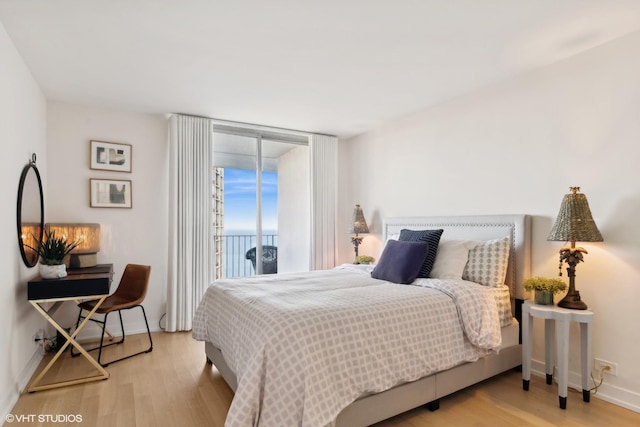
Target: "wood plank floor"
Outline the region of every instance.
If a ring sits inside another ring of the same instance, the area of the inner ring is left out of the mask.
[[[111,379],[21,395],[11,414],[17,417],[34,415],[34,422],[6,422],[4,426],[27,425],[146,426],[223,426],[233,394],[215,369],[205,363],[204,344],[192,339],[190,333],[153,333],[154,351],[108,366]],[[589,404],[582,402],[581,392],[569,392],[567,410],[560,410],[557,405],[557,386],[545,384],[543,379],[533,376],[529,393],[521,390],[521,373],[511,371],[445,398],[441,400],[440,409],[434,412],[419,408],[377,424],[376,427],[404,426],[420,427],[477,426],[571,426],[640,426],[640,414],[622,408],[593,397]],[[92,366],[81,358],[70,358],[68,351],[44,378],[44,383],[75,378],[81,375],[93,374]],[[104,354],[106,360],[117,357],[122,351],[134,351],[145,347],[144,334],[126,338],[126,343],[107,350]],[[61,423],[59,418],[50,422],[39,422],[42,416],[81,416],[82,423]]]

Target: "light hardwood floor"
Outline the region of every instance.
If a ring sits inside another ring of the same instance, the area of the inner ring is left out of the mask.
[[[103,426],[223,426],[226,413],[233,397],[232,392],[214,368],[206,364],[203,343],[193,340],[190,333],[159,333],[153,333],[154,347],[153,352],[107,366],[111,379],[38,392],[22,394],[11,413],[15,417],[34,415],[36,422],[5,423],[5,426],[26,425],[66,425],[59,422],[37,423],[38,415],[59,416],[82,416],[82,423],[72,423],[68,425]],[[431,412],[423,408],[418,408],[380,423],[375,427],[406,426],[420,427],[435,426],[519,426],[640,426],[640,414],[622,408],[593,397],[590,403],[583,403],[581,393],[569,392],[567,410],[560,410],[557,405],[557,386],[545,384],[542,378],[532,377],[530,391],[524,392],[521,387],[521,373],[511,371],[442,399],[439,410]],[[44,383],[62,380],[93,373],[91,365],[82,358],[70,358],[68,352],[54,366],[45,378]],[[144,347],[144,334],[127,338],[125,344],[110,349],[103,355],[116,357],[121,351],[129,351]]]

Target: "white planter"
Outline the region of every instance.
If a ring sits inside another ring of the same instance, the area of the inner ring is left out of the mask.
[[[42,278],[47,279],[54,279],[63,278],[67,276],[66,268],[65,264],[55,265],[51,265],[39,264],[39,273]]]

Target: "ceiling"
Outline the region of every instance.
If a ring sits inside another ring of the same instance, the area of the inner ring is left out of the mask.
[[[640,29],[640,0],[627,0],[265,0],[0,0],[0,21],[48,99],[132,111],[155,113],[179,112],[216,118],[348,137],[365,132],[389,120],[423,110],[478,89],[568,57]]]

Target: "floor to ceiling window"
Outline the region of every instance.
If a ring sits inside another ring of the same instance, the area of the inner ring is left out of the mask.
[[[235,277],[291,271],[304,271],[310,268],[310,229],[309,154],[307,137],[288,133],[215,125],[213,137],[213,179],[219,179],[219,185],[214,185],[214,195],[216,247],[219,269],[216,273],[217,277]]]

